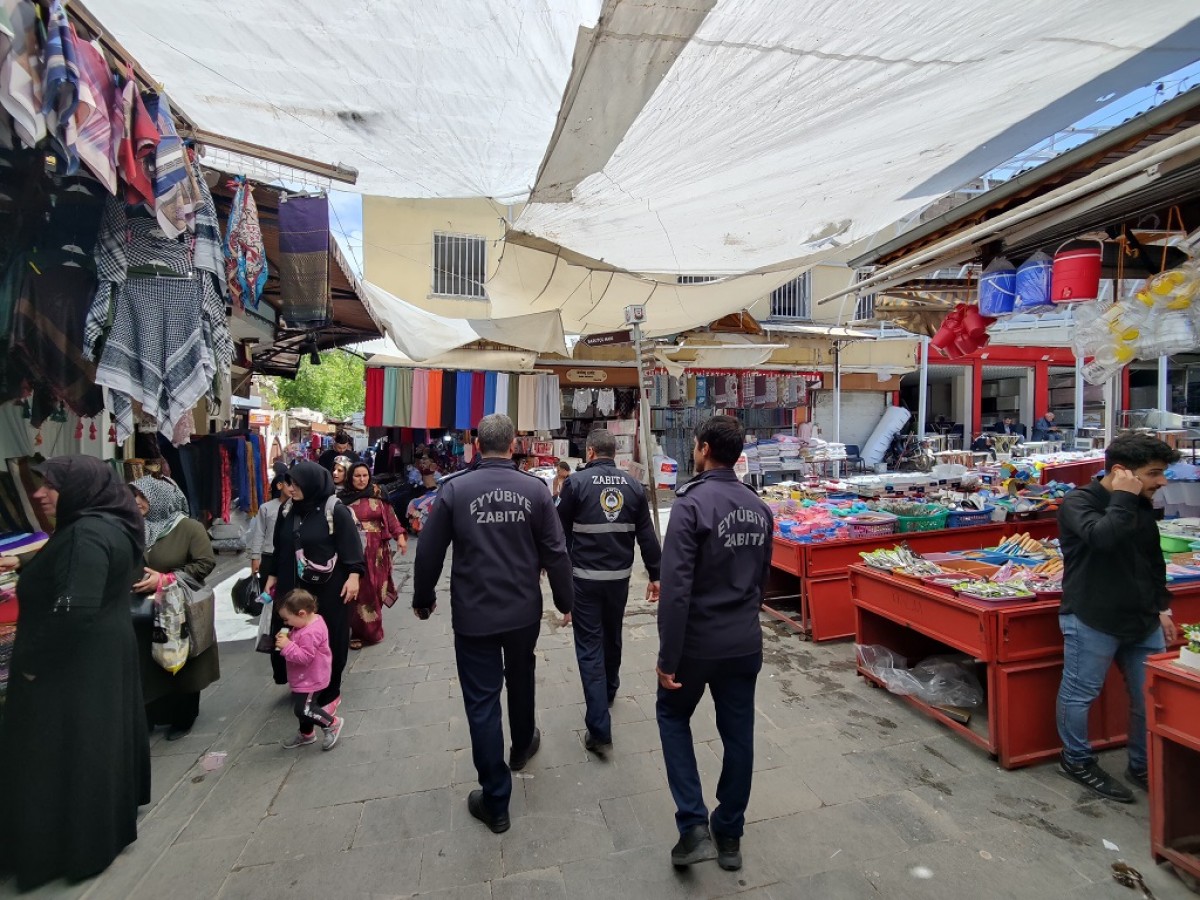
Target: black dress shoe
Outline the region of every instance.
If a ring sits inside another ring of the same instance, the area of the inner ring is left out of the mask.
[[[500,834],[510,830],[510,820],[507,812],[499,815],[494,815],[488,811],[483,801],[483,791],[478,789],[471,792],[468,797],[468,808],[471,815],[485,824],[493,833]]]
[[[186,736],[190,733],[192,726],[189,726],[185,728],[176,727],[172,726],[169,730],[165,739],[170,742],[176,741]]]
[[[713,840],[717,849],[717,861],[721,869],[728,871],[736,871],[742,868],[742,857],[740,851],[740,838],[723,836],[718,833],[713,833]]]
[[[585,732],[584,743],[586,749],[602,757],[605,751],[611,748],[612,740],[602,741],[592,734],[590,730]]]
[[[713,842],[707,825],[695,825],[682,834],[678,842],[671,850],[671,863],[678,868],[683,868],[699,862],[715,859],[718,854]]]
[[[511,771],[521,771],[540,748],[540,739],[541,741],[540,729],[535,728],[529,745],[524,754],[518,758],[512,751],[510,754],[509,767]]]

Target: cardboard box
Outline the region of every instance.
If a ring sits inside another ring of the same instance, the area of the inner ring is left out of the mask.
[[[617,463],[618,467],[625,471],[630,475],[642,483],[646,482],[646,467],[640,463],[634,461],[629,456],[623,459],[618,456]]]

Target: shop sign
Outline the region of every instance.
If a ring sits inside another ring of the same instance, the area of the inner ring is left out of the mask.
[[[591,347],[608,346],[627,344],[632,343],[632,336],[630,331],[626,330],[616,331],[586,335],[582,338],[582,342],[587,346]]]
[[[251,427],[269,427],[272,422],[272,413],[268,411],[256,410],[252,410],[249,414],[249,423]]]
[[[567,380],[572,383],[583,384],[599,384],[608,381],[608,373],[602,369],[569,369],[566,373]]]

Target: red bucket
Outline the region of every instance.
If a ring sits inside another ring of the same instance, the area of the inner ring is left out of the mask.
[[[1062,304],[1094,300],[1098,298],[1103,252],[1103,244],[1099,241],[1091,242],[1073,241],[1060,247],[1053,260],[1051,287],[1051,299],[1054,304]]]

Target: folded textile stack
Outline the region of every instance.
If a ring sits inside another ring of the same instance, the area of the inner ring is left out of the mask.
[[[780,448],[778,442],[769,439],[760,441],[757,445],[758,456],[762,473],[782,471]]]
[[[748,465],[748,473],[754,475],[761,475],[763,471],[759,450],[759,446],[757,440],[752,436],[747,436],[744,447],[744,452],[746,456]]]

